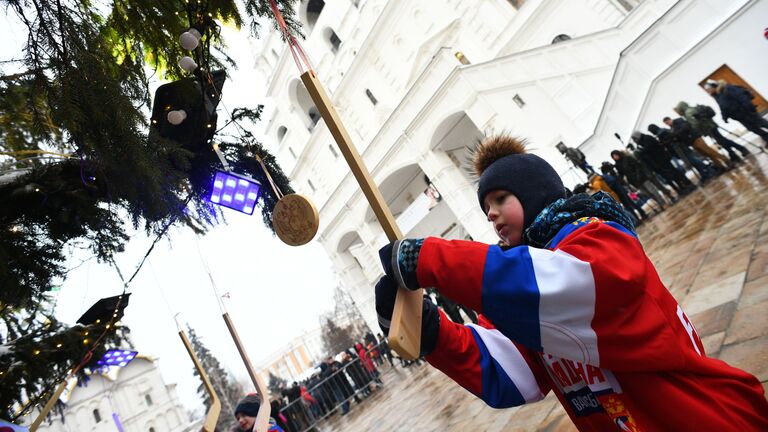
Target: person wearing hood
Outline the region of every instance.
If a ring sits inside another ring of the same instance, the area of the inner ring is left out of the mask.
[[[675,112],[686,119],[694,130],[700,135],[712,137],[718,144],[728,152],[730,159],[734,162],[741,162],[742,160],[734,151],[735,148],[744,158],[751,153],[743,146],[727,138],[720,133],[718,125],[713,119],[715,113],[712,108],[704,105],[690,106],[686,101],[680,101],[674,108]]]
[[[385,274],[376,285],[376,307],[381,328],[387,334],[399,286],[411,290],[429,286],[480,313],[478,325],[452,323],[429,299],[422,300],[421,353],[428,362],[493,408],[506,408],[539,401],[552,391],[579,431],[596,431],[768,430],[768,405],[761,382],[752,375],[706,355],[703,344],[679,304],[663,284],[642,246],[628,213],[605,194],[566,196],[564,185],[554,168],[541,157],[528,153],[523,141],[503,135],[484,138],[475,153],[474,166],[479,178],[477,200],[503,245],[440,238],[402,239],[383,247],[379,253]]]
[[[708,94],[714,98],[719,105],[723,120],[727,123],[731,117],[741,123],[748,130],[760,136],[767,147],[768,145],[768,121],[757,113],[757,109],[753,101],[753,94],[747,89],[740,86],[729,84],[723,80],[716,81],[708,80],[704,87]]]

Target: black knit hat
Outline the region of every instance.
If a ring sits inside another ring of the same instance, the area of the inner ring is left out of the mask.
[[[235,410],[235,416],[240,413],[253,417],[257,416],[260,406],[260,397],[255,393],[250,393],[243,398],[238,404]]]
[[[559,176],[552,166],[542,158],[533,154],[525,153],[525,142],[506,135],[501,135],[486,138],[480,142],[475,152],[474,161],[476,174],[479,176],[478,195],[479,204],[485,213],[484,199],[487,194],[494,190],[505,190],[510,192],[518,198],[524,210],[524,229],[528,228],[540,212],[548,205],[558,199],[566,197],[565,188]]]

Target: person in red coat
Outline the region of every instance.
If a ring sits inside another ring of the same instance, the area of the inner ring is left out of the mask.
[[[583,193],[567,198],[560,177],[546,161],[525,151],[524,143],[504,135],[483,140],[475,154],[479,202],[502,242],[501,246],[436,238],[399,240],[379,251],[386,274],[376,286],[376,303],[380,326],[387,332],[398,284],[408,289],[434,287],[445,296],[482,314],[479,324],[459,325],[440,313],[431,301],[422,302],[421,352],[428,362],[492,407],[503,408],[537,402],[553,391],[579,431],[768,431],[768,405],[761,384],[754,376],[707,355],[692,323],[664,285],[638,239],[631,219],[612,198],[601,192],[591,197]]]

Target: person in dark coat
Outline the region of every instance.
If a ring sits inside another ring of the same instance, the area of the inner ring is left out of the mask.
[[[380,332],[377,336],[379,342],[379,346],[383,357],[387,358],[391,366],[394,366],[391,350],[386,339]]]
[[[703,157],[694,150],[689,142],[682,140],[669,129],[660,127],[654,124],[648,125],[648,130],[655,135],[660,143],[665,146],[671,153],[676,155],[683,163],[686,169],[693,169],[704,184],[715,176],[714,170],[705,163]]]
[[[595,173],[593,167],[587,162],[584,154],[577,148],[567,147],[562,141],[555,146],[565,157],[565,158],[579,168],[588,176]]]
[[[641,220],[646,219],[648,216],[642,208],[630,198],[626,189],[619,181],[617,177],[613,174],[614,168],[610,162],[604,162],[601,166],[602,178],[615,193],[618,196],[621,203],[629,214],[637,214],[636,219]]]
[[[705,143],[698,132],[682,117],[675,118],[665,117],[663,120],[666,125],[670,127],[672,133],[677,141],[683,142],[687,146],[691,147],[703,157],[709,158],[715,165],[719,166],[721,172],[729,169],[732,165],[727,158]]]
[[[691,106],[683,100],[674,107],[675,112],[684,117],[695,131],[700,135],[712,137],[719,145],[727,151],[731,160],[735,162],[742,162],[741,157],[737,155],[734,149],[742,154],[740,155],[745,157],[751,153],[743,146],[727,138],[720,133],[718,126],[713,119],[715,112],[712,108],[704,105]]]
[[[666,182],[680,195],[688,193],[696,187],[678,170],[671,163],[672,156],[664,145],[661,144],[655,137],[636,131],[632,135],[632,139],[637,146],[638,152],[646,162],[650,165],[651,169],[663,177]]]
[[[718,81],[708,81],[705,85],[705,90],[718,102],[723,119],[726,123],[731,118],[741,123],[745,128],[761,137],[761,138],[768,147],[768,121],[757,113],[756,107],[752,101],[753,97],[752,93],[747,89],[740,86],[729,84],[722,80]]]
[[[363,398],[370,395],[370,390],[368,385],[371,380],[368,378],[362,366],[358,356],[352,349],[348,349],[343,355],[343,359],[342,364],[346,365],[346,370],[349,376],[352,380],[356,391],[362,393]]]
[[[341,406],[341,415],[346,415],[350,409],[350,404],[348,399],[352,396],[353,392],[348,382],[339,362],[329,357],[326,360],[324,364],[326,368],[320,367],[323,371],[322,376],[328,380],[327,382],[331,389],[336,401]]]
[[[655,185],[651,182],[649,174],[644,168],[641,162],[632,155],[628,153],[618,150],[611,151],[611,156],[614,161],[616,169],[620,177],[624,177],[629,184],[653,199],[656,203],[659,209],[663,209],[664,205],[670,203],[665,199],[663,190],[658,190]]]

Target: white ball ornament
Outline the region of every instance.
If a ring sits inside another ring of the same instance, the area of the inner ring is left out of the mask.
[[[179,60],[178,65],[184,70],[189,73],[193,73],[197,68],[198,66],[195,61],[191,57],[187,56],[184,56]]]
[[[200,35],[196,30],[190,28],[190,31],[185,32],[180,35],[179,41],[182,47],[187,50],[192,50],[196,49],[199,43]]]
[[[173,110],[168,112],[167,117],[168,122],[174,125],[178,125],[182,123],[186,119],[187,115],[186,111],[182,110]]]

